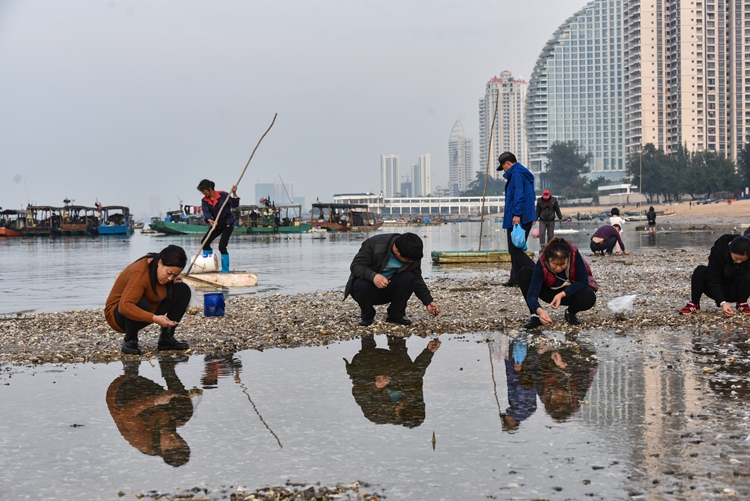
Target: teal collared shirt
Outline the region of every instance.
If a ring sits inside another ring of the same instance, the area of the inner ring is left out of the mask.
[[[381,271],[381,275],[385,277],[390,280],[390,279],[405,263],[397,259],[397,257],[391,252],[388,262],[385,268]]]

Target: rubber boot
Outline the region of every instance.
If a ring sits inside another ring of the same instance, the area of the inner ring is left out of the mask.
[[[135,355],[141,355],[141,351],[138,344],[138,340],[137,335],[130,337],[126,333],[122,346],[122,352],[126,354]]]
[[[229,254],[221,254],[221,262],[222,266],[221,273],[226,274],[230,273]]]
[[[162,327],[158,342],[157,348],[161,351],[166,350],[185,350],[189,348],[188,343],[178,341],[174,336],[174,334],[176,327],[166,328]]]

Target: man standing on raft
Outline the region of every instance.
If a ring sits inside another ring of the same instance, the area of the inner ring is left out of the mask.
[[[230,194],[224,191],[216,191],[214,182],[204,178],[199,184],[197,188],[204,196],[202,200],[202,210],[204,218],[209,225],[213,225],[215,220],[217,223],[203,247],[203,256],[206,257],[212,254],[211,242],[221,234],[219,249],[221,256],[221,273],[230,273],[230,265],[227,245],[235,224],[235,219],[231,209],[239,206],[239,198],[236,193],[237,187],[233,185],[231,190],[232,196],[224,206],[224,202]]]

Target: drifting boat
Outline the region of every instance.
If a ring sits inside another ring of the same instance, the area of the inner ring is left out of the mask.
[[[48,206],[33,206],[29,205],[26,210],[26,225],[21,231],[24,236],[51,236],[53,233],[53,229],[58,230],[61,223],[61,208]]]
[[[124,206],[106,206],[101,208],[102,222],[98,227],[98,235],[112,235],[129,236],[133,235],[135,227],[129,208]]]
[[[368,204],[320,203],[314,203],[312,206],[310,223],[313,228],[318,228],[338,232],[363,232],[376,231],[379,227],[383,225],[383,221],[377,221],[369,212]]]
[[[77,205],[72,205],[72,200],[64,199],[64,206],[60,212],[60,226],[52,228],[52,235],[71,236],[98,235],[99,220],[97,208]]]
[[[22,230],[25,226],[26,220],[26,211],[7,209],[0,212],[0,237],[18,237],[23,236]]]
[[[276,205],[270,202],[266,202],[261,205],[242,205],[232,210],[240,228],[244,229],[247,234],[282,233],[304,233],[312,228],[312,223],[301,223],[302,206],[298,204],[286,204]]]
[[[143,229],[144,228],[144,224],[142,221],[138,221],[133,223],[133,228],[139,230]]]
[[[509,263],[511,260],[510,254],[506,251],[432,251],[431,256],[433,263],[438,264],[458,264],[481,263]],[[533,259],[534,255],[533,251],[525,251]]]
[[[178,210],[168,211],[166,216],[163,220],[156,217],[152,218],[150,225],[151,229],[160,233],[176,235],[204,235],[208,230],[210,226],[205,221],[201,213],[191,214],[185,214],[185,208]]]

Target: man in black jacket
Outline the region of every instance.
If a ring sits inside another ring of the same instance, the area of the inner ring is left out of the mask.
[[[539,224],[539,234],[540,246],[542,250],[548,241],[554,238],[555,215],[562,225],[562,216],[557,199],[551,195],[550,190],[544,190],[542,196],[537,199],[536,209],[536,213]]]
[[[423,244],[421,238],[411,232],[404,234],[380,234],[365,240],[354,258],[350,267],[351,273],[345,291],[344,300],[351,294],[362,310],[359,325],[368,326],[374,322],[376,312],[373,305],[389,304],[386,322],[409,325],[413,322],[405,316],[406,304],[414,292],[426,307],[428,312],[436,317],[440,311],[422,277],[421,268],[421,261],[423,254]]]

